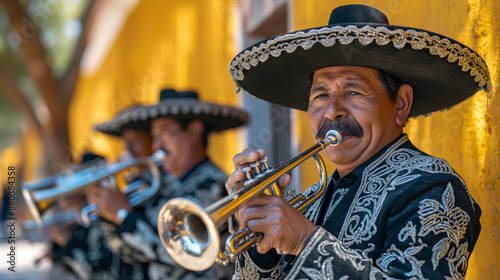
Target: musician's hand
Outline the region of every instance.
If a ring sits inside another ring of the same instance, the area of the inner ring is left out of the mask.
[[[226,186],[228,193],[236,192],[244,187],[243,182],[248,179],[242,169],[262,158],[266,155],[266,151],[262,149],[247,148],[238,154],[233,157],[233,161],[235,172],[229,175]],[[278,183],[279,187],[283,190],[289,186],[290,180],[290,174],[286,174],[279,178]],[[246,205],[239,208],[239,209],[236,215],[237,219],[239,220],[240,213],[246,209]],[[231,188],[235,188],[232,191]]]
[[[55,224],[51,224],[48,228],[48,232],[52,239],[54,243],[60,246],[61,247],[65,247],[73,235],[72,230],[70,226],[63,225],[56,223]]]
[[[58,223],[52,223],[48,224],[47,228],[47,232],[50,236],[53,242],[61,247],[65,247],[73,235],[73,231],[76,223],[72,222],[68,223],[64,222],[60,222]],[[84,205],[79,205],[83,202],[85,204],[84,197],[79,194],[75,195],[60,199],[57,204],[54,204],[50,206],[44,211],[44,215],[50,216],[58,214],[62,211],[75,211],[79,212]]]
[[[122,220],[118,219],[117,212],[121,209],[126,209],[129,213],[132,209],[129,203],[127,196],[118,190],[105,189],[100,187],[92,187],[94,188],[89,188],[86,194],[89,203],[95,203],[98,205],[98,209],[94,213],[99,216],[117,225],[121,225]]]
[[[298,211],[282,198],[274,196],[260,195],[248,202],[244,210],[240,215],[242,226],[246,226],[253,232],[259,232],[264,234],[264,236],[257,246],[257,251],[262,254],[267,253],[271,248],[275,248],[280,252],[293,255],[299,255],[316,229],[317,227]]]
[[[243,182],[248,179],[242,169],[248,166],[253,163],[262,158],[266,155],[266,151],[262,149],[247,148],[240,153],[234,156],[233,161],[235,171],[229,177],[227,181],[227,189],[228,193],[232,193],[230,188],[234,186],[234,193],[242,188],[243,188]],[[278,184],[280,188],[284,189],[289,186],[290,178],[290,174],[285,174],[278,180]]]
[[[69,211],[74,211],[75,213],[79,213],[82,209],[84,207],[88,204],[84,195],[80,193],[78,193],[68,197],[62,198],[62,199],[58,201],[58,205],[64,210]]]

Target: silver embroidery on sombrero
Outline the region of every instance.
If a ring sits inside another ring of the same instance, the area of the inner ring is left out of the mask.
[[[162,106],[146,106],[130,109],[127,114],[118,115],[112,122],[101,124],[97,126],[99,131],[107,131],[105,132],[119,131],[121,127],[133,122],[145,121],[149,119],[167,115],[174,116],[191,114],[195,116],[205,115],[210,116],[236,119],[245,121],[248,117],[245,113],[238,109],[219,104],[198,102],[199,101],[184,100],[180,102],[167,101],[162,103]]]
[[[488,93],[488,98],[491,98],[492,85],[485,62],[477,55],[467,47],[463,47],[456,43],[452,43],[446,38],[441,38],[435,35],[431,36],[427,32],[410,29],[406,30],[401,29],[391,30],[385,27],[371,27],[369,26],[359,27],[351,25],[346,27],[337,26],[333,27],[326,27],[319,29],[313,29],[306,32],[300,31],[279,36],[260,45],[244,52],[236,57],[231,63],[229,68],[229,72],[236,85],[237,93],[241,89],[238,82],[244,79],[243,70],[248,70],[256,66],[259,62],[263,63],[271,57],[279,57],[283,52],[292,53],[300,46],[304,51],[312,48],[316,43],[320,43],[325,47],[331,47],[337,42],[343,45],[351,44],[355,39],[361,44],[366,46],[374,42],[378,45],[386,45],[392,42],[393,46],[397,49],[402,49],[408,42],[414,50],[428,50],[431,55],[446,58],[448,62],[453,63],[457,62],[463,72],[469,72],[479,86]]]

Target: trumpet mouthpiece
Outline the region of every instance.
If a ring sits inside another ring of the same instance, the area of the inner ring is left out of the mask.
[[[337,131],[332,129],[333,130],[330,130],[326,133],[325,140],[329,141],[331,146],[336,146],[340,144],[342,140],[342,138],[341,134]]]

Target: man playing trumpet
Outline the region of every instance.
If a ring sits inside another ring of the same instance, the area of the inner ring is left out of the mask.
[[[323,152],[337,169],[328,179],[326,194],[313,205],[304,216],[283,199],[273,196],[259,195],[240,208],[237,215],[242,226],[264,235],[257,246],[243,253],[237,260],[234,279],[464,279],[469,258],[479,235],[481,210],[470,194],[463,179],[444,160],[428,155],[417,149],[403,132],[407,118],[427,114],[453,106],[482,89],[492,90],[488,70],[484,62],[474,51],[451,39],[431,32],[390,25],[385,15],[376,9],[361,5],[348,5],[333,9],[328,26],[293,32],[266,40],[241,52],[231,63],[230,72],[237,85],[257,97],[289,107],[307,111],[314,140],[321,141],[330,128],[339,131],[343,138],[338,146],[325,148]],[[228,185],[241,190],[245,175],[242,169],[266,155],[264,150],[247,149],[233,158],[236,171],[229,176]],[[289,184],[290,176],[283,176],[278,183],[283,189]],[[356,48],[356,55],[346,57],[345,48]]]
[[[238,109],[227,106],[199,101],[196,93],[191,91],[180,92],[170,89],[161,90],[159,103],[148,106],[138,106],[115,120],[117,128],[131,122],[150,126],[154,150],[163,150],[165,154],[162,167],[168,175],[164,176],[162,186],[157,195],[149,200],[140,207],[132,208],[123,195],[102,189],[95,190],[91,199],[100,206],[95,213],[113,223],[104,225],[110,246],[114,252],[118,252],[124,262],[140,264],[144,267],[144,277],[148,279],[230,279],[233,268],[218,266],[199,272],[189,271],[176,264],[167,253],[161,244],[157,231],[157,221],[159,210],[169,199],[177,197],[186,197],[206,206],[218,200],[227,194],[224,186],[227,176],[207,158],[208,134],[238,127],[247,123],[249,115]]]

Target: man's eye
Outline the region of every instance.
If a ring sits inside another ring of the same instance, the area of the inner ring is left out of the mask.
[[[323,93],[321,94],[319,94],[313,97],[313,99],[323,98],[328,97],[328,95]]]
[[[350,95],[361,95],[361,93],[353,91],[351,91],[347,94]]]

